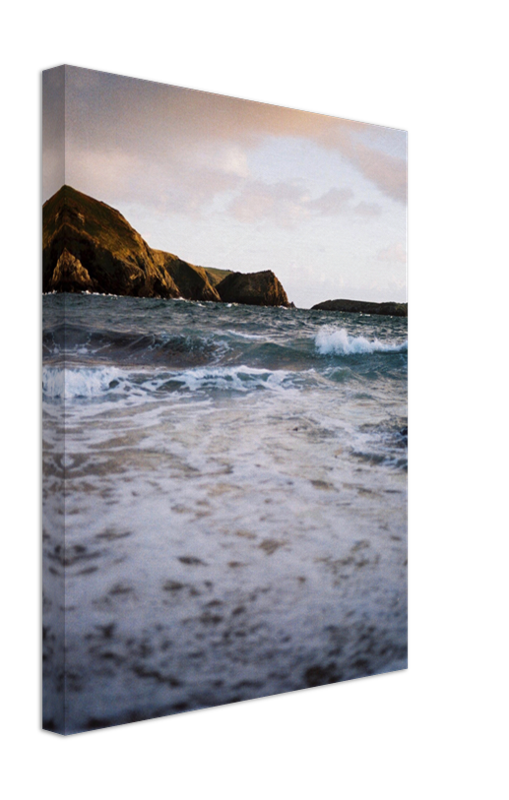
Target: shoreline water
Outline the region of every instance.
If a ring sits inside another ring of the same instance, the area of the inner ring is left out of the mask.
[[[406,667],[406,531],[407,319],[303,310],[283,314],[273,308],[104,296],[50,295],[44,297],[44,398],[45,586],[56,586],[45,598],[46,682],[50,681],[59,652],[60,584],[65,580],[66,723],[47,706],[46,726],[73,732],[274,694]],[[62,512],[58,499],[65,488],[65,549],[60,548]]]
[[[390,301],[377,302],[365,301],[337,300],[335,301],[326,301],[309,307],[297,306],[295,304],[266,306],[264,307],[284,310],[337,312],[357,314],[361,316],[407,316],[407,303],[397,303]],[[248,303],[218,301],[214,300],[196,300],[182,296],[169,298],[155,296],[147,299],[154,300],[164,300],[168,302],[177,301],[192,303],[204,303],[212,305],[218,303],[227,307],[249,305]],[[41,293],[43,297],[55,295],[76,295],[119,298],[124,297],[129,299],[130,295],[126,295],[102,292],[95,292],[86,290],[68,293],[55,289]],[[404,306],[406,313],[390,313],[386,311],[365,310],[369,307],[373,308],[377,306],[381,307]],[[328,304],[349,304],[350,308],[334,308]],[[252,308],[258,308],[258,305],[253,305]]]

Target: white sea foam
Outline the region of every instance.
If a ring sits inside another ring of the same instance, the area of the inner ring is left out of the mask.
[[[185,370],[174,375],[173,380],[177,381],[191,391],[210,388],[246,392],[254,387],[275,389],[280,387],[287,378],[291,377],[292,373],[284,370],[273,371],[243,366],[236,367],[218,367],[212,368],[208,367]]]
[[[60,368],[43,367],[42,374],[42,385],[43,395],[48,399],[64,398],[65,386],[65,370]]]
[[[341,355],[366,354],[377,352],[403,352],[407,350],[407,342],[400,344],[388,344],[375,339],[371,341],[362,336],[350,336],[344,328],[339,329],[329,326],[325,326],[320,329],[315,338],[315,344],[317,349],[320,354],[325,355],[337,354]]]
[[[85,398],[90,399],[113,394],[124,396],[130,395],[134,392],[140,396],[169,388],[186,389],[191,392],[214,389],[229,391],[246,392],[260,388],[275,390],[291,384],[295,374],[285,370],[272,371],[244,366],[234,367],[211,367],[195,368],[179,371],[142,372],[134,372],[113,367],[96,367],[78,368],[44,367],[43,372],[43,393],[46,399],[62,399],[69,400]]]
[[[90,398],[99,395],[120,385],[120,380],[123,376],[122,371],[113,367],[81,368],[44,367],[43,372],[43,394],[48,399],[59,399]]]

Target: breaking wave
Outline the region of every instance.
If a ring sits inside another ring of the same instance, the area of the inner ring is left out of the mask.
[[[362,336],[350,336],[344,328],[339,329],[325,326],[317,333],[315,340],[315,345],[318,352],[322,355],[329,355],[333,354],[342,355],[368,354],[378,352],[383,352],[398,353],[407,351],[407,342],[397,344],[380,342],[377,338],[371,341]]]
[[[154,372],[135,372],[114,367],[71,367],[45,366],[43,370],[43,394],[46,400],[56,400],[95,399],[145,395],[161,392],[184,390],[191,392],[207,391],[246,392],[260,389],[271,390],[287,389],[305,382],[309,384],[319,379],[314,370],[297,373],[285,370],[275,370],[259,369],[245,366],[235,367],[213,367],[195,368],[183,370]]]

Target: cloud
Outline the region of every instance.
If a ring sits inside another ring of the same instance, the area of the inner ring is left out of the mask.
[[[395,200],[406,202],[407,194],[407,169],[406,160],[380,151],[352,141],[351,148],[351,158],[366,178],[371,181],[385,194]]]
[[[401,263],[406,264],[406,247],[400,242],[396,242],[380,250],[377,254],[377,258],[382,261]]]
[[[187,170],[200,171],[204,170],[244,178],[248,178],[250,174],[247,154],[241,147],[231,142],[212,141],[203,142],[199,148],[180,146],[178,153],[178,161],[172,153],[166,155],[166,162],[176,161],[181,168],[185,167]]]
[[[380,205],[376,203],[366,203],[365,201],[361,201],[353,210],[355,214],[365,218],[370,218],[378,216],[382,213],[382,209]]]
[[[65,82],[64,67],[57,67],[43,72],[43,97],[42,142],[44,156],[42,162],[43,173],[42,177],[43,195],[43,200],[47,199],[57,191],[65,181],[65,114],[64,91]]]
[[[78,147],[72,142],[66,146],[66,182],[79,190],[115,205],[134,199],[139,203],[166,213],[187,213],[197,215],[210,205],[218,194],[236,189],[242,184],[245,166],[241,158],[237,158],[235,152],[223,152],[208,160],[204,157],[196,163],[193,158],[186,158],[174,153],[163,162],[150,159],[143,151],[138,154],[119,149],[104,151]],[[101,192],[96,191],[99,184]]]
[[[299,220],[309,216],[309,199],[307,193],[302,187],[289,183],[281,182],[274,184],[267,184],[260,181],[252,181],[246,183],[239,194],[233,199],[228,208],[233,217],[242,222],[255,222],[268,219],[284,227],[291,227]]]
[[[333,187],[320,197],[307,203],[309,208],[321,215],[328,216],[335,215],[347,209],[349,200],[353,199],[353,192],[351,188],[346,188],[340,189]]]
[[[328,116],[220,95],[73,67],[66,67],[66,107],[69,129],[74,137],[86,138],[91,147],[101,147],[114,137],[123,148],[166,149],[188,145],[192,148],[207,141],[233,142],[242,147],[257,147],[266,136],[294,136],[313,140],[325,147],[341,147],[347,143],[351,132],[362,132],[373,127]]]
[[[315,217],[332,217],[342,214],[352,214],[366,220],[381,214],[382,210],[379,204],[362,201],[356,205],[351,204],[355,194],[350,187],[339,188],[334,186],[317,198],[312,199],[309,192],[303,184],[284,182],[270,184],[259,181],[244,181],[239,192],[228,205],[227,210],[236,219],[242,222],[251,223],[269,220],[284,227],[292,227],[297,223]]]
[[[88,194],[93,194],[93,189],[99,179],[105,196],[110,196],[114,194],[124,195],[129,192],[133,180],[142,167],[142,160],[135,155],[125,153],[121,150],[99,151],[80,149],[70,146],[66,146],[66,183]]]
[[[213,209],[216,199],[238,222],[253,223],[268,220],[282,227],[290,227],[312,218],[333,218],[339,214],[348,214],[365,221],[380,215],[383,209],[378,203],[361,201],[354,205],[354,189],[350,186],[332,186],[316,198],[302,180],[271,182],[252,179],[249,166],[250,150],[272,137],[292,135],[347,155],[351,164],[360,164],[374,182],[397,194],[399,185],[398,160],[373,148],[377,127],[319,115],[89,71],[66,68],[66,181],[76,188],[118,207],[133,201],[164,214],[186,214],[196,217]],[[383,145],[387,148],[388,129],[384,129]],[[367,129],[371,138],[366,142]]]
[[[338,188],[334,186],[320,196],[313,199],[301,183],[290,183],[282,181],[271,185],[260,181],[242,181],[240,191],[227,206],[227,210],[233,217],[241,222],[252,223],[268,220],[283,227],[292,227],[311,217],[332,217],[342,214],[353,214],[361,219],[369,219],[382,214],[382,207],[377,203],[368,203],[363,200],[353,206],[354,191],[349,187]]]

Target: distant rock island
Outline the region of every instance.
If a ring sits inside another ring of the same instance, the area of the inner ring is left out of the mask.
[[[387,302],[381,303],[338,299],[336,300],[329,300],[312,306],[312,310],[337,311],[341,312],[358,313],[374,314],[408,317],[408,303]]]
[[[247,273],[195,266],[170,253],[150,248],[140,235],[117,210],[68,186],[64,186],[43,205],[43,292],[91,292],[142,297],[177,298],[271,306],[292,306],[281,283],[271,270]]]

